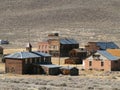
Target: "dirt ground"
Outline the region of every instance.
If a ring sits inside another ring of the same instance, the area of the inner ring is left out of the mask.
[[[64,64],[64,59],[66,58],[52,58],[52,63],[54,64],[58,64],[59,66],[59,59],[60,61],[60,65],[63,66],[73,66],[78,68],[79,70],[79,74],[78,76],[62,75],[55,76],[45,75],[26,75],[10,74],[6,74],[5,71],[5,65],[4,63],[0,63],[0,90],[120,90],[120,72],[112,72],[94,71],[84,71],[80,69],[82,69],[82,65],[76,65]],[[6,50],[5,54],[6,53],[16,52],[16,51],[12,50]],[[19,50],[21,51],[21,49],[16,49]]]

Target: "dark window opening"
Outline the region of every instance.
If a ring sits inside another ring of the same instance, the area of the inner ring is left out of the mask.
[[[104,62],[101,62],[101,66],[104,66]]]
[[[92,61],[89,61],[89,66],[92,66]]]

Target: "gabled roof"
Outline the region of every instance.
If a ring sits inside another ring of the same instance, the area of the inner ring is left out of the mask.
[[[49,54],[36,51],[33,52],[19,52],[15,53],[5,56],[5,58],[11,58],[16,59],[20,59],[33,58],[45,57],[52,56],[50,55]]]
[[[120,57],[120,49],[107,49],[107,53],[108,52],[113,55],[119,57]]]
[[[65,39],[60,39],[60,43],[63,44],[77,44],[79,43],[75,40],[73,39],[63,38]]]
[[[27,43],[26,47],[32,47],[31,43]]]
[[[100,49],[105,50],[109,48],[111,49],[120,48],[113,42],[96,42],[97,46],[101,47],[100,48]]]
[[[120,58],[115,56],[114,56],[107,52],[108,51],[101,50],[99,50],[96,52],[101,54],[109,60],[118,60]]]

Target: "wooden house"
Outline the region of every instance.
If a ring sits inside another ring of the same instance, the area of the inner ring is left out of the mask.
[[[33,64],[33,69],[32,69],[34,73],[35,74],[39,74],[52,75],[56,75],[60,74],[60,68],[59,70],[60,66],[52,64]]]
[[[82,48],[77,48],[79,49],[72,49],[69,53],[69,58],[65,59],[65,64],[82,64],[84,58],[85,59],[87,56],[87,51],[86,50]]]
[[[111,54],[107,51],[103,50],[98,50],[97,52],[89,57],[83,61],[83,65],[84,69],[89,70],[96,70],[111,71],[115,71],[120,70],[120,57],[115,56]]]
[[[61,38],[60,41],[60,56],[62,57],[66,57],[67,56],[68,57],[69,56],[69,52],[73,49],[75,49],[79,48],[79,44],[76,40],[68,38]]]
[[[60,66],[51,64],[49,65],[40,65],[42,69],[44,74],[49,75],[56,75],[60,74],[60,68],[59,70]]]
[[[73,75],[71,76],[75,75],[79,75],[79,70],[75,67],[65,66],[60,68],[61,74],[66,75]]]

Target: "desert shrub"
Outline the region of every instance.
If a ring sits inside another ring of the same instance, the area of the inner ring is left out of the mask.
[[[67,84],[65,83],[63,83],[59,86],[67,86]]]

